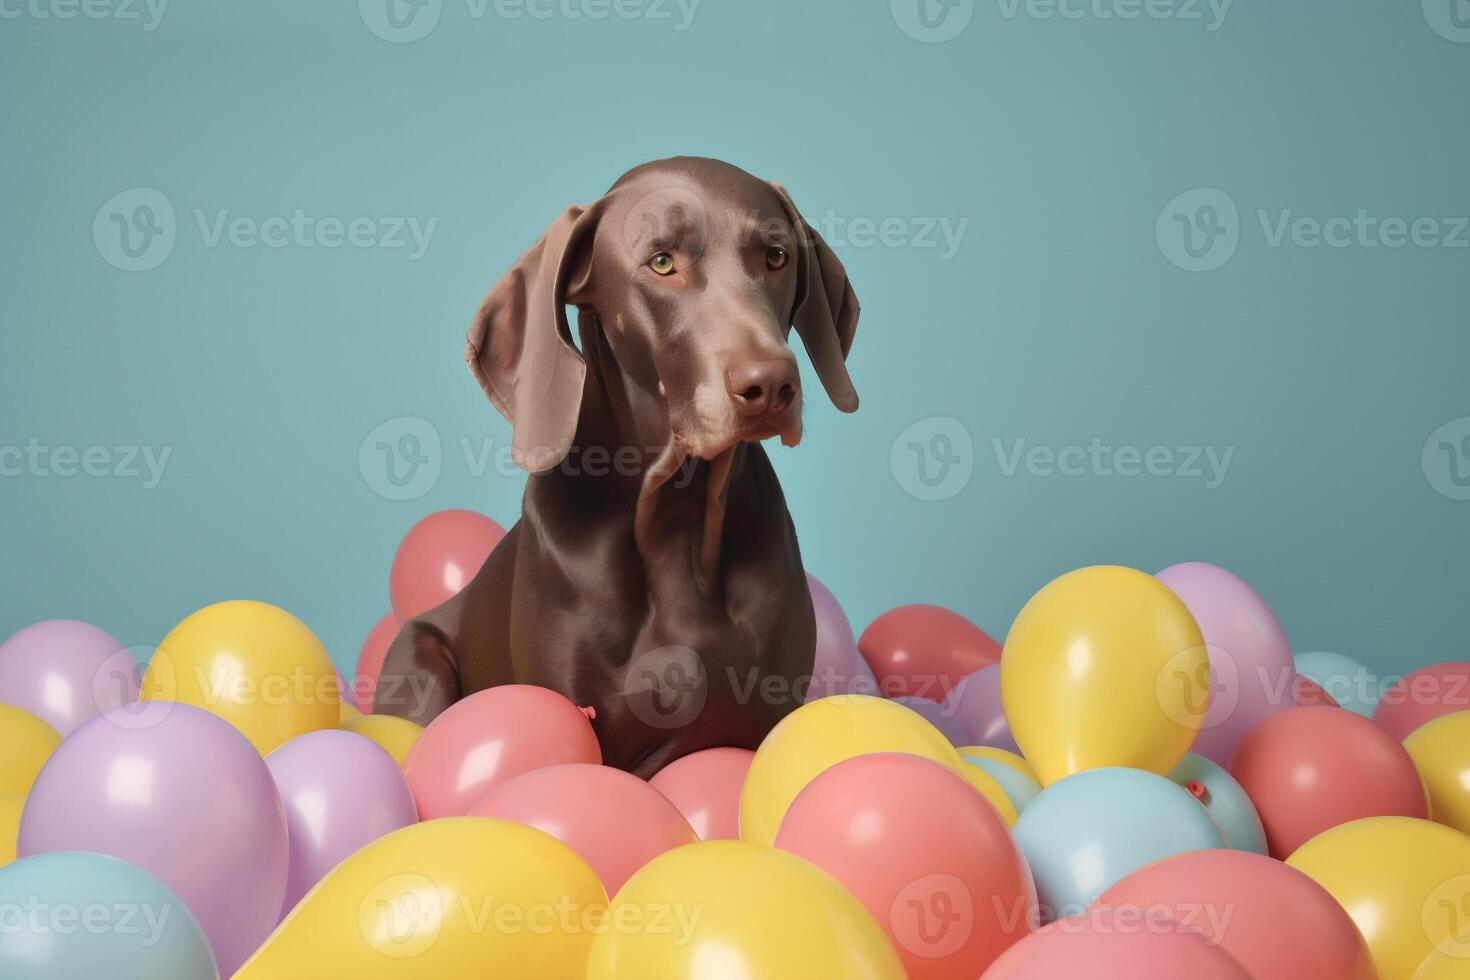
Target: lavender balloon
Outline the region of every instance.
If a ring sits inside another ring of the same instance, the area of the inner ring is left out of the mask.
[[[983,668],[964,678],[946,700],[946,706],[962,728],[966,739],[962,744],[988,746],[1020,754],[1003,709],[1000,691],[1000,664],[995,664]]]
[[[1253,727],[1279,711],[1294,706],[1294,662],[1290,646],[1279,621],[1264,600],[1243,581],[1226,570],[1204,563],[1184,563],[1163,570],[1155,576],[1170,588],[1189,608],[1205,640],[1210,664],[1211,699],[1192,751],[1228,769],[1235,747]]]
[[[404,775],[391,756],[374,742],[346,731],[326,730],[299,736],[272,752],[265,760],[284,803],[289,834],[289,871],[283,913],[289,911],[320,879],[353,852],[387,834],[417,822],[417,807]]]
[[[0,703],[17,706],[46,721],[64,737],[98,714],[137,699],[141,671],[132,655],[110,634],[85,622],[64,619],[39,622],[20,630],[0,645]]]
[[[968,744],[968,733],[950,705],[937,703],[929,699],[916,696],[902,696],[891,700],[916,712],[937,729],[955,746],[962,746]]]
[[[816,621],[816,645],[811,684],[806,696],[807,702],[835,694],[877,694],[877,681],[858,651],[850,622],[835,597],[816,577],[807,572]]]
[[[17,849],[19,858],[60,851],[89,851],[122,859],[150,873],[179,897],[198,920],[210,942],[222,974],[229,977],[263,941],[278,922],[287,880],[288,842],[286,817],[269,769],[248,740],[232,726],[204,710],[183,704],[156,702],[146,711],[120,706],[84,724],[56,750],[34,783],[22,816]]]

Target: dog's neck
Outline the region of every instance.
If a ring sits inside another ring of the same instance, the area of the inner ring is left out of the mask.
[[[579,317],[579,332],[587,371],[574,449],[583,459],[594,446],[611,464],[613,478],[632,499],[635,542],[646,565],[667,560],[670,554],[688,555],[691,575],[703,594],[710,595],[718,588],[726,503],[732,480],[737,478],[745,445],[736,445],[709,461],[689,458],[674,444],[662,395],[635,383],[622,368],[607,341],[597,315],[584,310]],[[697,502],[688,499],[692,492],[702,496]]]

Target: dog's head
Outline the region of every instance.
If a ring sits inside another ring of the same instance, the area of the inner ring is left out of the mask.
[[[818,234],[804,221],[784,190],[723,162],[699,158],[676,158],[640,166],[622,177],[605,196],[588,206],[568,208],[492,289],[471,330],[465,358],[495,406],[512,422],[514,459],[533,473],[551,469],[565,456],[575,435],[586,367],[567,326],[566,304],[594,311],[618,366],[631,383],[662,400],[671,438],[687,455],[710,459],[737,443],[777,436],[789,446],[801,438],[802,388],[788,338],[794,325],[832,402],[842,411],[854,411],[858,400],[845,366],[860,311],[842,264]]]

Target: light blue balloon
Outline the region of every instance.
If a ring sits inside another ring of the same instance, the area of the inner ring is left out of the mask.
[[[1187,790],[1191,781],[1200,785],[1203,796],[1197,797],[1220,830],[1227,847],[1267,855],[1268,851],[1263,824],[1253,804],[1239,783],[1224,769],[1205,757],[1190,753],[1169,773],[1168,779]]]
[[[1019,814],[1041,791],[1040,785],[1024,773],[1005,763],[992,759],[966,755],[962,755],[964,760],[980,768],[997,782]]]
[[[1164,777],[1140,770],[1122,767],[1087,770],[1062,779],[1043,790],[1020,815],[1013,834],[1033,872],[1044,918],[1062,918],[1080,913],[1104,891],[1135,870],[1159,860],[1190,851],[1224,848],[1223,836],[1207,812],[1190,793]]]
[[[1319,685],[1342,707],[1365,717],[1371,717],[1386,688],[1395,678],[1382,678],[1359,661],[1345,655],[1329,652],[1317,651],[1297,654],[1294,658],[1296,671]]]
[[[220,980],[214,958],[198,922],[178,898],[150,874],[115,858],[83,852],[55,852],[29,857],[0,868],[0,978],[16,980]]]

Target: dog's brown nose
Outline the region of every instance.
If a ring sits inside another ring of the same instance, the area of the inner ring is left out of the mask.
[[[746,417],[780,413],[789,409],[794,402],[798,391],[798,379],[795,363],[782,359],[742,361],[726,371],[727,390],[738,412]]]

